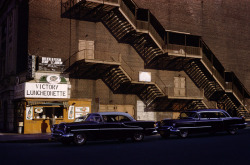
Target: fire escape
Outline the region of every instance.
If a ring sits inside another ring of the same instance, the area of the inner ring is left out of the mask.
[[[137,52],[144,61],[146,68],[168,70],[184,70],[189,77],[191,78],[198,88],[203,89],[206,98],[211,101],[216,101],[220,108],[230,111],[236,111],[242,114],[248,112],[244,102],[244,98],[250,98],[249,93],[232,72],[225,72],[225,69],[205,43],[200,36],[196,36],[188,34],[169,31],[166,31],[159,22],[149,10],[140,8],[131,0],[69,0],[62,3],[61,10],[63,18],[67,18],[81,20],[96,22],[101,21],[104,25],[119,42],[130,44]],[[132,83],[122,70],[121,66],[117,67],[111,66],[102,73],[97,73],[97,75],[102,75],[101,78],[114,93],[123,93],[136,94],[146,105],[155,109],[160,108],[173,108],[176,104],[183,105],[181,109],[186,109],[191,108],[198,109],[206,107],[201,100],[187,100],[183,99],[172,101],[165,94],[156,89],[157,84],[152,85],[140,83]],[[74,68],[81,68],[77,65],[71,65],[70,70],[72,76],[75,69],[76,74],[83,71]]]

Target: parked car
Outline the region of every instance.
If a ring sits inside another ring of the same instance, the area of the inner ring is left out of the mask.
[[[82,145],[86,143],[86,141],[90,140],[105,139],[118,139],[124,142],[128,138],[132,138],[132,140],[137,141],[141,141],[144,139],[144,135],[152,135],[157,133],[155,127],[155,121],[136,121],[132,116],[127,113],[117,112],[101,112],[99,113],[92,113],[88,114],[86,118],[82,122],[62,123],[53,126],[52,131],[52,138],[56,141],[62,142],[64,144],[68,144],[72,142],[78,145]]]
[[[238,129],[242,129],[246,127],[247,123],[245,123],[245,121],[244,117],[231,117],[226,111],[218,109],[202,109],[204,110],[189,111],[181,112],[179,118],[177,119],[165,119],[161,121],[156,124],[156,128],[158,132],[163,138],[169,137],[171,133],[172,134],[178,135],[183,138],[186,138],[189,134],[203,132],[207,132],[214,133],[220,131],[228,131],[228,133],[232,134],[236,134]]]

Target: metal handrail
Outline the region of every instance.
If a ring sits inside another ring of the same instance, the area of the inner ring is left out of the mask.
[[[127,76],[128,74],[132,82],[133,81],[138,81],[138,77],[137,79],[136,76],[135,72],[129,65],[122,57],[120,57],[123,70],[125,70],[127,72]],[[124,64],[126,65],[123,65]]]
[[[199,57],[203,56],[201,54],[201,48],[199,47],[195,47],[182,45],[172,44],[168,44],[167,46],[167,50],[169,53],[182,54],[187,56],[190,55]]]
[[[165,45],[164,41],[162,40],[160,36],[157,32],[157,31],[151,24],[149,19],[148,19],[149,21],[144,21],[138,20],[136,19],[136,15],[134,15],[126,4],[122,1],[121,0],[120,8],[123,14],[127,15],[126,16],[132,24],[136,30],[146,30],[154,41],[155,41],[160,49],[163,49]],[[139,7],[135,6],[135,10]],[[149,17],[149,15],[147,16]],[[136,14],[136,11],[135,12]]]
[[[225,90],[225,82],[224,77],[222,77],[220,73],[216,70],[210,60],[206,57],[204,53],[203,52],[202,58],[202,62],[204,62],[207,67],[208,70],[215,80],[217,80],[222,88]]]

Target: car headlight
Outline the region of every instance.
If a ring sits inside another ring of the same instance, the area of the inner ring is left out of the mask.
[[[155,123],[154,126],[156,128],[158,128],[158,123]]]

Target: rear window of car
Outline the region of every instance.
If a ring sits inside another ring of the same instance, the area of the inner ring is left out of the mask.
[[[200,117],[203,118],[208,118],[206,119],[215,118],[225,118],[229,116],[227,116],[222,112],[204,112],[200,114]]]

